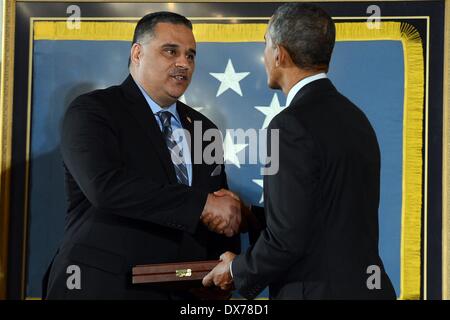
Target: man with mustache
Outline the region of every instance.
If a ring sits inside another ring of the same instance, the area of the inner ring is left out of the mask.
[[[61,147],[65,171],[68,209],[64,239],[50,268],[48,282],[44,283],[49,299],[195,299],[191,292],[167,286],[132,286],[130,270],[137,264],[164,263],[216,259],[223,250],[240,250],[238,231],[241,219],[239,202],[231,197],[216,197],[212,192],[228,187],[223,163],[193,163],[195,144],[199,143],[203,155],[204,146],[201,137],[194,136],[194,122],[200,122],[204,131],[217,128],[210,120],[178,100],[188,87],[195,69],[196,47],[191,22],[181,15],[167,12],[157,12],[146,15],[137,23],[130,53],[129,66],[130,74],[122,84],[82,95],[75,99],[69,107],[63,121]],[[68,286],[67,268],[74,265],[80,267],[81,285],[77,288]],[[213,220],[220,228],[209,229],[204,222],[206,218]],[[189,145],[188,133],[193,144]]]
[[[202,280],[205,286],[215,285],[227,290],[233,286],[245,297],[251,299],[255,297],[268,285],[272,299],[395,299],[395,292],[378,253],[378,212],[380,181],[380,152],[375,132],[363,112],[336,89],[326,75],[329,65],[335,41],[335,28],[332,18],[318,6],[298,3],[288,3],[279,7],[270,20],[265,36],[264,60],[269,88],[282,90],[287,96],[286,108],[272,119],[268,130],[279,130],[279,145],[268,145],[267,149],[279,147],[279,170],[276,174],[264,176],[264,215],[259,214],[259,222],[264,228],[254,244],[245,254],[237,255],[228,251],[221,256],[221,262]],[[228,191],[220,191],[221,195],[233,195]],[[372,270],[377,270],[375,275],[372,282]]]

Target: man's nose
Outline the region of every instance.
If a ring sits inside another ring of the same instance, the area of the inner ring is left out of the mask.
[[[177,57],[176,63],[176,67],[187,69],[189,69],[190,65],[188,58],[184,55],[181,55]]]

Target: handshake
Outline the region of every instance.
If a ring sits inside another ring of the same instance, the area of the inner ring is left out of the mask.
[[[226,236],[231,237],[241,232],[246,232],[247,224],[251,214],[250,208],[245,206],[238,196],[234,193],[226,189],[222,189],[211,194],[208,194],[207,200],[200,218],[203,224],[207,226],[209,230]]]

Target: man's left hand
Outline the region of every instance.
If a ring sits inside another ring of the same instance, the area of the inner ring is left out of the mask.
[[[227,251],[220,256],[220,263],[216,265],[212,271],[204,277],[202,282],[205,287],[209,287],[213,285],[219,287],[223,290],[233,290],[233,280],[230,271],[230,265],[234,258],[235,258],[236,254]]]

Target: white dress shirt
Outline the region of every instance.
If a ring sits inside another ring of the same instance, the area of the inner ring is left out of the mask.
[[[193,185],[192,184],[192,180],[193,170],[191,160],[191,155],[188,143],[183,130],[177,130],[180,129],[184,129],[182,125],[181,120],[176,107],[176,103],[166,108],[160,107],[147,93],[139,84],[135,81],[152,111],[159,126],[162,131],[162,124],[157,112],[164,111],[169,111],[172,115],[171,120],[171,124],[173,131],[173,136],[174,140],[181,144],[181,147],[183,155],[183,161],[186,167],[189,181],[189,186]]]
[[[310,83],[317,80],[327,78],[327,75],[324,73],[320,73],[312,76],[307,77],[301,80],[292,87],[287,95],[286,106],[289,106],[291,103],[296,94],[305,86]]]

